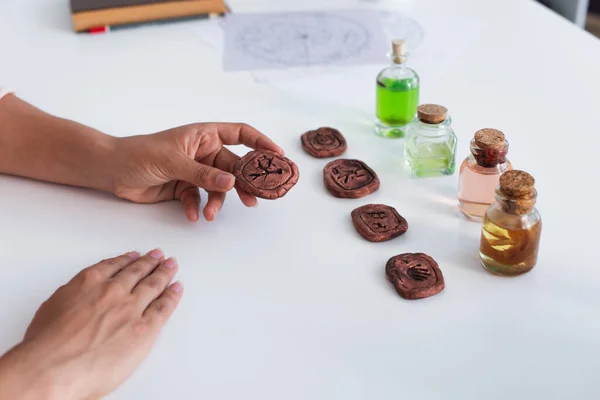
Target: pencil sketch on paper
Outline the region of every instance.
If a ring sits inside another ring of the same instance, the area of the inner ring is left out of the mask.
[[[225,32],[225,47],[224,62],[226,70],[247,70],[338,65],[353,65],[375,63],[381,63],[389,49],[389,40],[382,26],[381,15],[375,11],[365,10],[343,10],[341,11],[269,13],[255,14],[233,14],[227,17],[224,24]]]
[[[369,31],[357,22],[334,15],[318,14],[309,14],[296,17],[291,22],[286,18],[273,18],[267,19],[262,23],[248,27],[239,33],[236,38],[236,46],[238,50],[275,64],[289,66],[305,66],[329,64],[360,55],[369,44],[371,39]]]

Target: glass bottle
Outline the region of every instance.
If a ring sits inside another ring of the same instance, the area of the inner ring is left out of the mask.
[[[417,116],[407,130],[407,136],[405,146],[405,160],[412,173],[413,177],[427,177],[451,175],[455,172],[455,157],[457,138],[451,126],[451,119],[445,107],[433,104],[425,104],[419,106],[417,110]]]
[[[498,185],[500,176],[506,171],[512,169],[512,165],[506,157],[508,152],[509,146],[504,134],[500,130],[486,128],[477,131],[470,143],[471,154],[462,163],[459,171],[458,206],[461,212],[467,217],[474,220],[481,220],[489,206],[495,201],[495,190]]]
[[[405,129],[412,121],[419,103],[419,78],[416,72],[406,66],[407,57],[405,40],[392,40],[391,66],[384,69],[377,75],[376,84],[376,114],[377,118],[375,131],[379,136],[401,138],[405,136]]]
[[[482,264],[487,270],[496,275],[509,276],[519,275],[530,271],[536,264],[541,233],[542,222],[540,214],[534,206],[537,198],[537,193],[534,187],[534,178],[524,171],[512,170],[504,173],[500,178],[499,185],[496,190],[496,200],[488,209],[484,217],[480,247],[480,259]]]

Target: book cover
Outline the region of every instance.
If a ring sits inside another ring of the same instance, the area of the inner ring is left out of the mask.
[[[146,5],[151,4],[172,2],[174,0],[70,0],[71,12],[74,13],[114,8],[118,8],[132,6]],[[185,1],[196,1],[194,0],[178,0],[178,2]]]
[[[72,14],[72,20],[75,31],[80,32],[100,29],[104,27],[145,23],[164,20],[179,20],[194,16],[204,16],[216,14],[226,14],[228,10],[223,0],[180,0],[176,1],[152,0],[71,0],[85,2],[90,6],[92,2],[97,6],[101,3],[105,5],[109,4],[128,3],[129,5],[125,6],[79,11]],[[131,5],[133,2],[145,4]]]

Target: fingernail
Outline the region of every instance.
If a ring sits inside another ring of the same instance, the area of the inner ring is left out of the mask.
[[[178,281],[171,285],[171,289],[175,292],[178,293],[182,292],[183,288],[182,284]]]
[[[189,221],[193,222],[197,222],[198,218],[198,216],[197,212],[192,211],[188,211],[187,213],[186,211],[186,216]]]
[[[130,252],[126,253],[126,257],[127,256],[133,259],[137,259],[141,256],[139,252],[135,251]]]
[[[204,216],[206,221],[209,222],[209,223],[214,221],[217,212],[217,208],[213,206],[214,207],[206,208],[204,210]]]
[[[232,187],[234,182],[233,183],[234,179],[233,176],[228,174],[219,174],[216,179],[216,184],[218,187],[226,189]]]
[[[162,250],[158,249],[155,249],[148,253],[152,258],[159,260],[163,258],[164,256],[164,254]]]
[[[164,266],[169,269],[173,269],[177,266],[177,262],[175,258],[169,258],[164,262]]]
[[[259,203],[258,200],[256,200],[254,205],[252,206],[253,208],[257,208]]]

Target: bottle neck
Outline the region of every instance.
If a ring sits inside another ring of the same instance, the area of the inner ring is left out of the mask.
[[[443,122],[436,124],[432,124],[425,122],[421,121],[416,115],[413,121],[413,125],[415,129],[420,136],[433,138],[436,137],[441,137],[447,134],[450,128],[452,121],[448,114]]]
[[[470,143],[470,150],[478,165],[488,168],[497,166],[503,164],[507,162],[507,155],[509,147],[509,143],[505,139],[505,142],[503,146],[499,148],[495,148],[483,149],[477,145],[473,138]]]
[[[506,196],[500,189],[499,186],[496,190],[496,197],[495,195],[496,202],[502,210],[506,213],[516,215],[525,215],[530,213],[534,210],[535,202],[536,204],[537,193],[534,188],[530,196],[523,198],[511,198]]]
[[[399,62],[392,60],[390,66],[391,68],[396,69],[402,70],[406,70],[407,68],[406,62]]]
[[[407,68],[408,53],[406,53],[401,56],[396,56],[395,54],[391,53],[387,55],[390,60],[391,65],[391,68],[395,69],[406,70]]]

